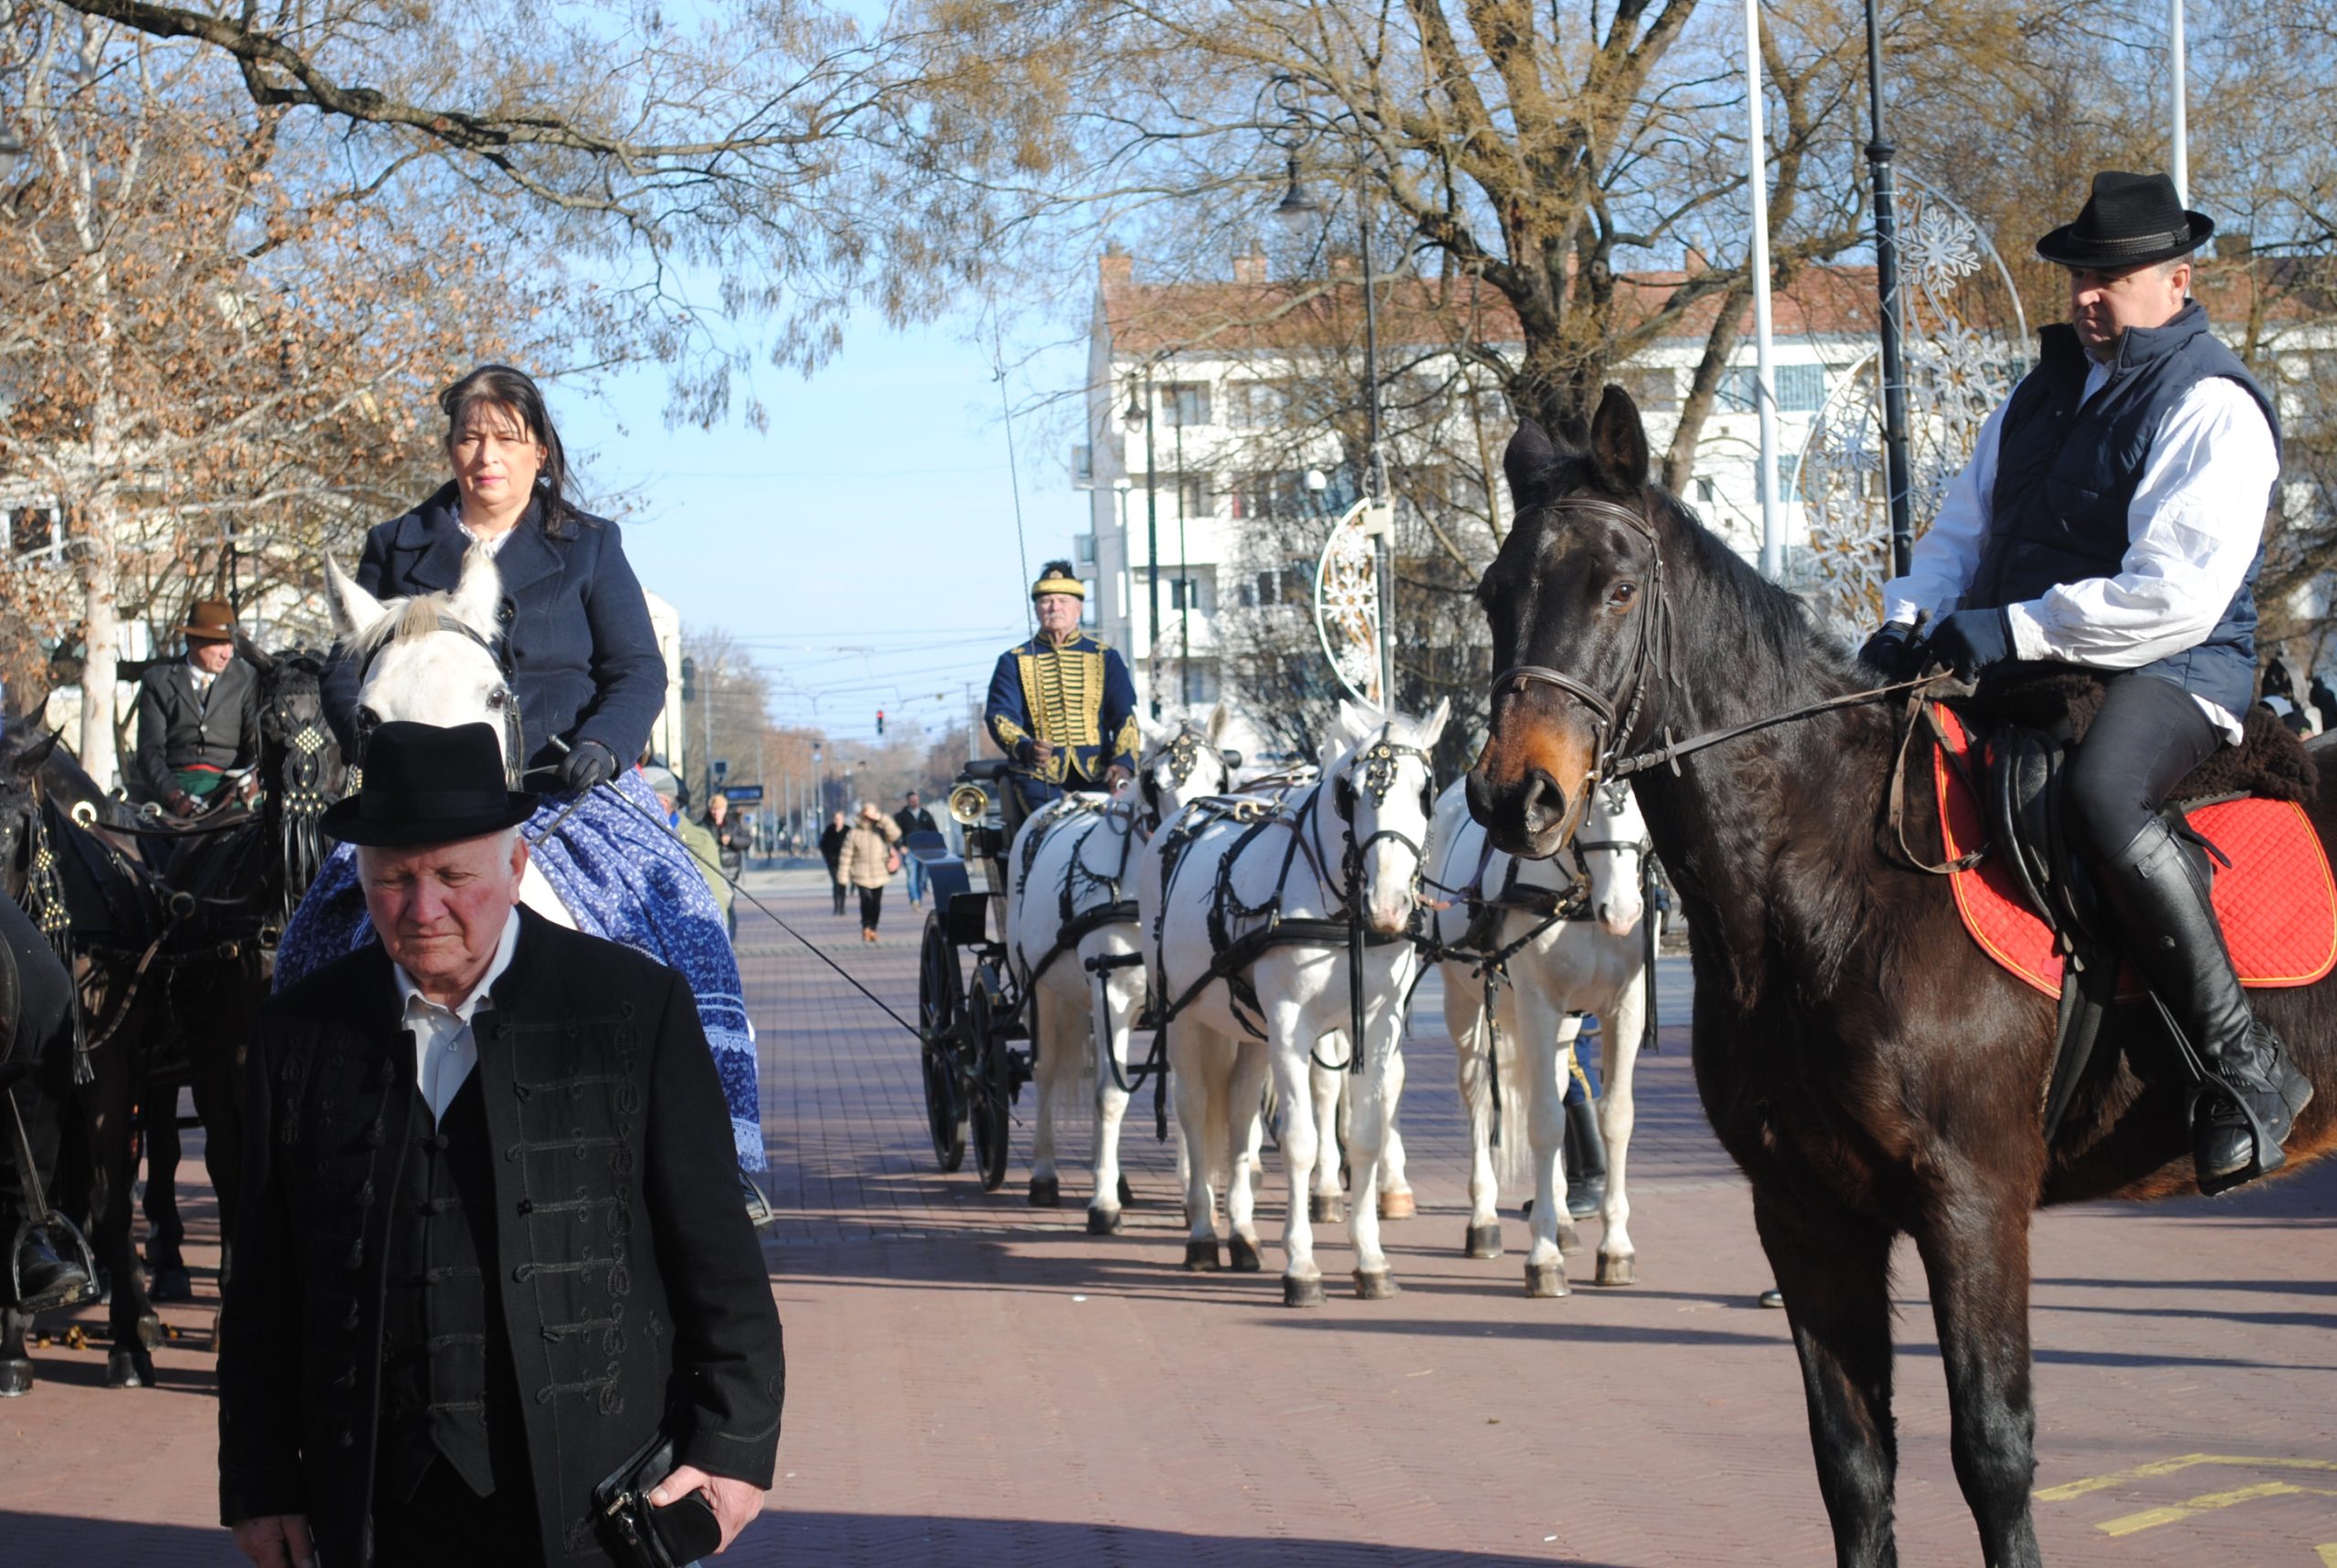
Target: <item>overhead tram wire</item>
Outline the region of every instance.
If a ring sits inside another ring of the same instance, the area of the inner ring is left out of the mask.
[[[1023,582],[1032,581],[1029,569],[1022,513],[1020,500],[1019,476],[1014,447],[1011,409],[997,311],[993,303],[992,309],[994,377],[1000,391],[1018,546],[1018,557]],[[1026,635],[1036,636],[1033,601],[1025,598]]]

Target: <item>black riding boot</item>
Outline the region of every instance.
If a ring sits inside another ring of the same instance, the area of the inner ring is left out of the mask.
[[[5,1274],[0,1274],[0,1305],[10,1305],[30,1314],[94,1298],[96,1284],[79,1258],[59,1252],[56,1238],[44,1228],[27,1226],[30,1206],[16,1136],[18,1115],[31,1154],[44,1179],[53,1174],[59,1137],[57,1104],[37,1080],[28,1076],[0,1093],[0,1244],[15,1247]]]
[[[2178,838],[2164,820],[2154,816],[2123,851],[2099,868],[2100,887],[2128,944],[2129,954],[2199,1055],[2207,1076],[2194,1101],[2192,1115],[2196,1171],[2201,1190],[2211,1195],[2280,1168],[2285,1157],[2281,1146],[2314,1092],[2273,1030],[2253,1018],[2213,911],[2205,854]]]
[[[1563,1141],[1563,1159],[1567,1186],[1567,1205],[1570,1217],[1579,1219],[1598,1212],[1605,1195],[1608,1163],[1595,1102],[1586,1093],[1580,1099],[1566,1102],[1566,1124]]]

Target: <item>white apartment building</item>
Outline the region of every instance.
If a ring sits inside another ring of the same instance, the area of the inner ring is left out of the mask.
[[[1348,376],[1360,373],[1360,338],[1340,347],[1302,346],[1285,312],[1293,290],[1267,279],[1263,257],[1238,257],[1231,282],[1149,286],[1135,280],[1132,257],[1103,257],[1088,347],[1086,444],[1073,453],[1074,481],[1091,494],[1090,528],[1072,541],[1076,570],[1089,584],[1088,622],[1127,656],[1142,696],[1158,682],[1164,713],[1211,705],[1225,689],[1219,659],[1223,611],[1234,605],[1312,602],[1312,561],[1255,557],[1256,518],[1273,507],[1318,507],[1334,513],[1351,498],[1335,438],[1262,469],[1260,444],[1284,425],[1285,382],[1344,354]],[[1788,549],[1807,539],[1792,464],[1830,389],[1874,347],[1857,290],[1872,275],[1834,273],[1776,300],[1773,360],[1778,408],[1779,489]],[[1493,469],[1514,424],[1489,374],[1420,345],[1425,281],[1405,278],[1378,284],[1380,366],[1399,401],[1403,379],[1471,389],[1438,430],[1420,423],[1386,444],[1390,466],[1438,463],[1441,444],[1491,454]],[[1688,500],[1751,559],[1761,542],[1750,332],[1703,431]],[[1615,373],[1640,404],[1659,455],[1669,444],[1712,319],[1709,308]],[[1483,311],[1496,348],[1514,357],[1520,348],[1497,337],[1506,308]],[[1652,274],[1639,282],[1652,292],[1677,286],[1681,274]],[[1307,466],[1329,479],[1326,492],[1304,489]],[[1344,304],[1350,329],[1359,319],[1359,287]],[[1158,580],[1157,640],[1151,606]]]

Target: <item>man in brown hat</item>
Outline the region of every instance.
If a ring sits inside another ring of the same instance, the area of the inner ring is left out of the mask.
[[[2158,814],[2172,790],[2220,745],[2238,742],[2254,692],[2256,601],[2265,512],[2277,499],[2280,434],[2274,403],[2190,299],[2191,254],[2213,234],[2213,221],[2185,207],[2166,175],[2101,172],[2079,218],[2038,240],[2038,256],[2068,269],[2071,320],[2043,329],[2037,365],[1982,428],[1973,456],[1914,551],[1909,573],[1884,585],[1884,622],[1860,657],[1895,679],[1929,657],[1987,685],[2020,662],[2053,662],[2091,667],[2104,675],[2105,699],[2070,764],[2066,800],[2082,852],[2118,935],[2206,1067],[2191,1108],[2196,1176],[2213,1194],[2279,1167],[2283,1143],[2313,1092],[2275,1032],[2252,1016],[2212,911],[2206,858]]]
[[[188,648],[184,660],[151,664],[141,678],[138,706],[138,738],[132,769],[138,793],[183,817],[209,807],[231,771],[248,768],[258,758],[261,740],[258,677],[249,664],[236,657],[234,614],[223,601],[197,601],[182,629]]]

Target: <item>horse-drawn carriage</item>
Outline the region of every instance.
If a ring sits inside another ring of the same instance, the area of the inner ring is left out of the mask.
[[[947,810],[964,834],[964,855],[952,853],[940,834],[912,833],[903,848],[923,861],[932,904],[924,929],[919,957],[919,1026],[922,1073],[929,1131],[941,1169],[953,1173],[963,1164],[970,1124],[977,1169],[986,1191],[997,1188],[1006,1177],[1009,1108],[1032,1074],[1035,1051],[1004,944],[1007,836],[1001,800],[1002,759],[969,760],[952,787]],[[980,864],[982,884],[975,887],[971,869]]]

